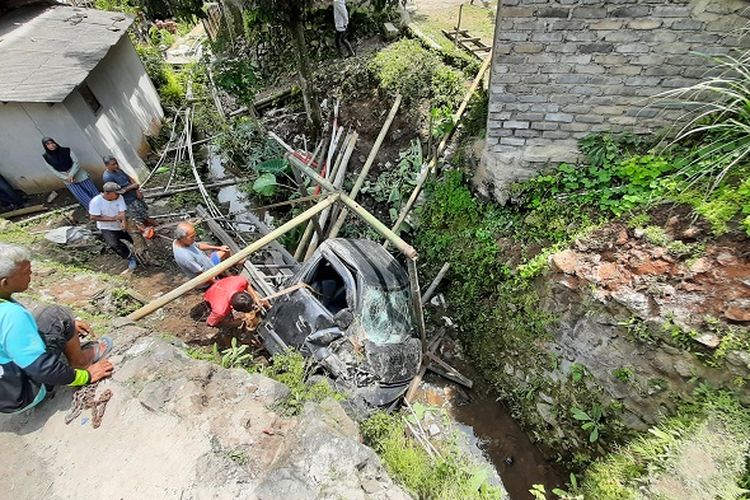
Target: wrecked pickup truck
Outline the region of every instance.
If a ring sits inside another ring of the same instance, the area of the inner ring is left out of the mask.
[[[307,285],[275,300],[271,309],[257,329],[268,350],[273,354],[283,351],[286,346],[296,347],[306,356],[314,358],[333,377],[336,388],[372,406],[381,406],[391,403],[403,394],[419,369],[421,358],[421,344],[417,336],[408,278],[403,268],[381,245],[369,240],[330,239],[323,242],[311,258],[302,265],[285,285],[290,286],[301,284]]]

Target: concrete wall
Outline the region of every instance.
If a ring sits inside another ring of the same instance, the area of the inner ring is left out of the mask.
[[[0,103],[0,173],[15,187],[29,193],[46,192],[64,187],[62,182],[48,170],[42,157],[43,151],[41,140],[43,136],[50,136],[61,144],[71,148],[78,157],[83,168],[90,173],[95,173],[101,162],[98,158],[98,154],[63,104],[50,105],[42,103]]]
[[[138,177],[146,176],[146,167],[141,157],[149,151],[145,135],[157,135],[163,114],[158,95],[128,37],[123,37],[89,75],[86,82],[102,106],[96,115],[85,102],[78,90],[73,91],[63,102],[52,105],[40,103],[0,103],[0,173],[15,187],[29,194],[45,192],[63,187],[63,183],[46,169],[42,154],[41,137],[47,136],[72,149],[95,182],[99,183],[104,169],[101,157],[110,153],[118,158],[127,172]]]
[[[142,156],[149,151],[145,135],[155,135],[158,131],[164,114],[160,104],[159,97],[132,45],[128,37],[123,37],[94,69],[85,81],[103,107],[95,115],[76,90],[66,98],[64,104],[96,150],[100,152],[98,163],[101,164],[101,156],[111,154],[116,157],[127,172],[138,177],[145,176],[147,172]]]
[[[749,47],[750,36],[740,40],[735,30],[744,26],[750,15],[750,0],[501,0],[498,11],[491,76],[486,148],[474,181],[480,190],[503,201],[508,182],[528,178],[552,163],[576,160],[577,141],[592,132],[629,130],[642,134],[671,124],[680,111],[665,112],[648,106],[651,96],[663,91],[697,83],[710,65],[706,59],[694,53],[725,54],[739,46]]]

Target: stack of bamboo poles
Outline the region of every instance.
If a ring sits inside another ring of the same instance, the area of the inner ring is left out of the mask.
[[[337,121],[334,117],[334,125],[328,150],[327,159],[323,161],[323,141],[318,145],[314,153],[303,165],[309,168],[315,164],[323,162],[320,172],[320,177],[330,184],[330,191],[337,192],[341,190],[348,168],[350,159],[354,151],[358,138],[357,131],[347,133],[340,148],[335,154],[344,127],[337,127]],[[345,222],[348,212],[346,208],[337,211],[338,207],[331,207],[309,221],[297,247],[294,255],[297,260],[308,260],[323,240],[337,237]],[[348,196],[351,200],[355,200],[365,181],[391,126],[403,99],[398,94],[375,142]],[[301,162],[302,155],[271,131],[268,135],[281,145],[294,160]],[[301,195],[306,196],[303,179],[296,177],[301,187]]]

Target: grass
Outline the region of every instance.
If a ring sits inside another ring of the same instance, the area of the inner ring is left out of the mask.
[[[225,368],[242,368],[251,373],[258,373],[286,385],[290,391],[288,395],[280,404],[280,410],[289,415],[299,414],[307,402],[319,402],[330,397],[339,401],[344,400],[344,395],[334,390],[329,384],[327,380],[322,380],[311,383],[310,380],[312,363],[298,351],[290,349],[285,353],[274,355],[269,366],[263,367],[255,363],[246,345],[238,344],[237,339],[233,337],[230,348],[219,350],[218,345],[214,344],[210,347],[192,347],[187,350],[187,354],[194,359],[215,363]]]
[[[405,416],[399,413],[391,414],[380,411],[361,424],[361,428],[365,443],[378,453],[390,475],[417,499],[444,499],[448,500],[479,499],[498,499],[504,497],[501,489],[490,485],[487,481],[488,473],[485,469],[471,462],[460,450],[457,444],[449,439],[434,441],[434,445],[438,453],[432,456],[413,438],[408,435]]]
[[[750,440],[750,411],[742,406],[728,392],[715,392],[701,387],[696,393],[696,402],[683,405],[675,416],[668,419],[595,464],[587,471],[581,483],[580,491],[585,497],[600,500],[621,500],[641,498],[655,498],[669,490],[672,477],[677,483],[693,489],[694,494],[702,498],[738,498],[741,492],[738,483],[746,479],[745,456]],[[697,453],[706,461],[694,464],[701,474],[690,475],[686,462],[691,462],[687,457]],[[717,465],[715,469],[710,466],[713,462]]]

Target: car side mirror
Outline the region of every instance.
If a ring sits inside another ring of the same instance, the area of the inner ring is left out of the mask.
[[[354,318],[353,315],[349,309],[343,309],[334,315],[334,321],[337,326],[343,330],[347,329],[352,323]]]

